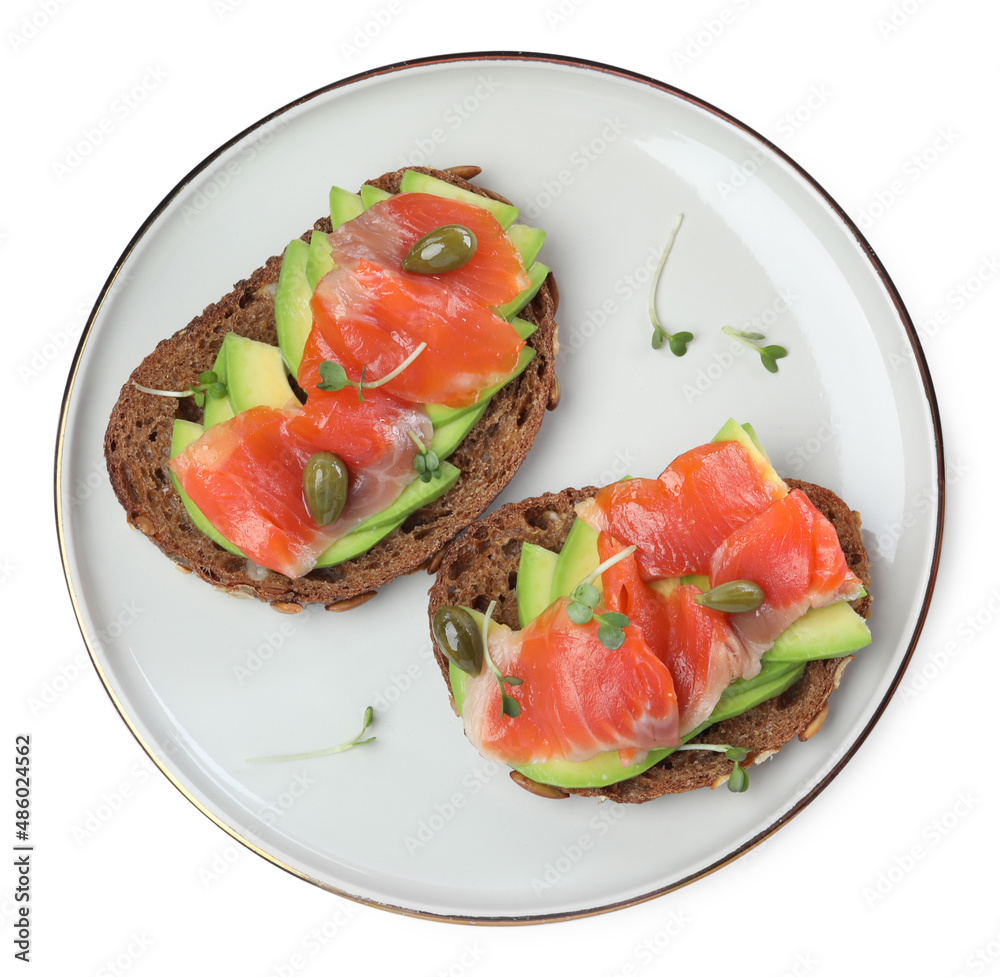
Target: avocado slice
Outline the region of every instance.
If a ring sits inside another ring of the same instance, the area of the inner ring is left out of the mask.
[[[306,269],[306,277],[311,295],[319,281],[336,266],[332,256],[332,243],[329,235],[314,230],[310,238]]]
[[[206,428],[229,419],[235,415],[228,394],[222,397],[206,396],[203,412],[203,427]],[[224,340],[220,348],[212,368],[221,382],[226,383],[228,378],[226,350],[227,346]]]
[[[256,406],[268,406],[278,409],[299,405],[298,401],[289,383],[283,357],[278,347],[250,339],[231,332],[226,335],[223,345],[227,367],[229,398],[233,411],[239,413]]]
[[[706,721],[684,738],[687,739],[713,724],[739,715],[751,708],[782,693],[801,677],[805,668],[805,662],[762,662],[759,674],[751,679],[737,678],[723,691],[719,701]]]
[[[214,526],[194,503],[182,488],[175,474],[171,471],[170,476],[174,487],[180,497],[191,520],[198,529],[224,549],[238,556],[245,556],[242,552],[222,536]],[[199,438],[204,430],[203,425],[180,419],[175,419],[173,427],[170,455],[171,460],[179,454],[191,443]]]
[[[365,183],[360,190],[360,199],[364,210],[368,209],[375,203],[390,198],[392,194],[382,189]]]
[[[310,303],[312,289],[309,284],[307,272],[310,246],[299,238],[289,243],[284,253],[275,294],[275,321],[279,347],[290,373],[297,375],[304,347],[312,327],[313,318]]]
[[[722,441],[735,441],[744,447],[761,468],[765,479],[783,487],[784,483],[773,467],[766,453],[762,448],[752,427],[748,425],[741,425],[731,418],[726,423],[715,436],[712,440],[717,442]]]
[[[316,568],[330,567],[364,553],[404,522],[406,518],[418,509],[439,497],[452,488],[461,474],[460,470],[446,461],[441,461],[441,476],[425,483],[418,478],[405,487],[395,502],[385,509],[374,515],[330,546],[317,561]]]
[[[335,186],[329,192],[329,205],[332,228],[334,230],[342,224],[356,217],[364,211],[365,207],[359,194],[353,193],[342,188]]]
[[[503,305],[495,307],[495,311],[505,319],[512,320],[535,296],[548,275],[550,270],[545,264],[535,261],[527,271],[530,284],[511,300]]]
[[[514,223],[507,230],[507,235],[518,252],[525,269],[529,269],[533,264],[546,239],[546,232],[541,229],[518,223]]]
[[[866,621],[852,609],[846,601],[839,602],[820,608],[812,608],[785,630],[762,657],[764,662],[800,662],[817,659],[841,657],[866,646],[871,643],[871,635]]]
[[[470,204],[486,210],[492,214],[505,231],[516,221],[519,214],[518,208],[494,199],[480,195],[441,180],[428,174],[408,169],[403,173],[400,184],[400,192],[416,192],[429,194]]]
[[[525,542],[522,546],[516,582],[516,590],[519,624],[522,628],[535,617],[542,613],[551,602],[552,582],[559,554],[533,543]]]
[[[578,517],[573,523],[558,557],[552,580],[552,587],[549,598],[550,602],[562,597],[568,597],[579,584],[597,568],[600,562],[597,546],[598,532]],[[600,581],[596,580],[594,584],[600,588]]]

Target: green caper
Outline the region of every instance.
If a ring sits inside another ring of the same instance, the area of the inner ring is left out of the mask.
[[[306,503],[316,523],[321,526],[329,525],[337,519],[344,507],[348,491],[348,470],[344,462],[335,454],[328,452],[320,452],[310,456],[303,473],[303,486]]]
[[[725,613],[741,613],[756,610],[764,601],[764,592],[758,584],[748,580],[733,580],[719,585],[695,598],[696,603],[707,608]]]
[[[462,225],[452,224],[438,227],[416,241],[402,261],[401,266],[404,271],[425,274],[439,274],[455,270],[465,265],[475,254],[477,246],[476,236],[470,229]]]
[[[435,612],[432,622],[432,630],[436,643],[444,655],[460,669],[471,675],[478,675],[482,668],[484,658],[481,633],[472,615],[466,609],[456,606],[442,606]]]

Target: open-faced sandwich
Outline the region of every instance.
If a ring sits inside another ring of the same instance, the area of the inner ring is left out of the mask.
[[[629,803],[726,782],[735,790],[746,789],[748,767],[776,753],[787,741],[812,737],[827,716],[828,700],[853,652],[869,644],[869,565],[857,514],[828,488],[778,477],[750,426],[729,421],[713,440],[678,456],[657,478],[628,478],[601,488],[573,489],[503,506],[460,535],[446,550],[429,597],[434,648],[468,739],[487,758],[511,767],[514,781],[542,796],[598,795]]]
[[[459,167],[446,171],[411,168],[384,174],[353,193],[335,187],[330,194],[330,214],[145,357],[122,389],[106,430],[105,453],[111,483],[131,523],[181,566],[226,592],[255,597],[290,613],[312,602],[342,610],[372,596],[377,587],[424,564],[487,508],[523,462],[547,408],[555,407],[556,289],[548,268],[536,260],[545,233],[517,222],[518,210],[501,196],[469,183],[479,167]]]

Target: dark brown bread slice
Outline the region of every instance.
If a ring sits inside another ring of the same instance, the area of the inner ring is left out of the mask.
[[[516,576],[522,546],[526,541],[558,552],[575,517],[574,503],[596,494],[596,487],[567,490],[505,505],[470,527],[446,548],[430,595],[429,614],[431,618],[438,607],[458,603],[484,612],[491,600],[497,599],[493,617],[500,623],[517,628]],[[801,679],[781,695],[702,732],[692,742],[724,743],[749,749],[744,766],[763,761],[794,738],[809,739],[823,723],[831,694],[837,687],[844,669],[851,658],[809,662]],[[640,803],[667,793],[677,793],[725,782],[733,764],[716,752],[683,751],[666,758],[638,777],[604,788],[542,789],[513,771],[512,780],[543,796],[564,796],[568,793],[606,797],[622,803]],[[861,519],[834,492],[811,483],[788,479],[787,485],[803,490],[836,528],[850,568],[870,587],[870,568],[861,533]],[[868,617],[870,598],[866,596],[853,604],[858,613]],[[438,664],[447,683],[448,661],[435,648]]]
[[[555,375],[557,290],[551,274],[521,316],[539,327],[529,341],[537,353],[527,369],[494,397],[484,415],[450,459],[463,472],[455,488],[423,508],[365,554],[337,566],[314,571],[296,580],[251,565],[217,546],[194,527],[170,481],[168,463],[174,418],[201,420],[201,412],[190,398],[176,399],[150,395],[136,389],[133,382],[157,389],[184,390],[200,373],[210,369],[227,331],[277,345],[273,300],[282,257],[276,255],[176,334],[160,343],[132,373],[112,411],[105,438],[105,454],[112,487],[126,511],[128,522],[146,534],[159,548],[183,568],[191,570],[221,590],[255,597],[281,610],[294,613],[310,602],[338,610],[353,606],[396,577],[426,564],[443,545],[478,517],[507,484],[528,453],[546,410],[555,406],[559,395]],[[458,167],[448,171],[415,168],[482,195],[504,199],[465,180],[479,172],[479,167]],[[372,185],[398,193],[402,169],[368,181]],[[316,231],[330,232],[329,217],[316,221]]]

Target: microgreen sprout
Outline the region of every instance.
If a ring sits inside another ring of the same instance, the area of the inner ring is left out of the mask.
[[[729,326],[722,326],[722,332],[742,342],[759,353],[762,363],[767,370],[772,373],[778,372],[777,360],[787,356],[787,351],[784,347],[777,345],[760,346],[757,342],[766,338],[762,333],[737,330]]]
[[[203,408],[207,396],[213,399],[219,399],[227,395],[227,387],[214,371],[206,371],[199,375],[197,383],[193,384],[183,391],[174,391],[151,388],[140,384],[133,381],[133,386],[140,391],[153,395],[180,398],[193,396],[197,405]]]
[[[524,680],[515,676],[503,676],[492,660],[489,652],[488,641],[489,624],[497,602],[491,601],[483,618],[481,635],[484,661],[496,680],[500,689],[502,714],[511,718],[516,718],[520,713],[520,706],[516,699],[508,694],[505,688],[505,684],[514,687],[522,685]]]
[[[423,483],[429,482],[434,478],[440,478],[443,474],[438,456],[435,452],[427,447],[415,431],[409,430],[407,434],[416,446],[419,454],[414,458],[414,467]]]
[[[374,715],[372,706],[368,706],[364,713],[362,729],[353,737],[349,740],[334,746],[314,751],[293,754],[257,757],[251,759],[247,762],[260,762],[289,761],[309,759],[344,752],[355,747],[371,743],[377,737],[373,736],[361,739],[372,724]]]
[[[723,753],[727,759],[733,761],[734,765],[727,782],[728,789],[732,792],[743,792],[749,787],[749,775],[745,768],[741,766],[741,762],[746,759],[749,749],[723,744],[692,743],[679,746],[676,750],[704,750]]]
[[[649,295],[649,317],[653,327],[651,344],[654,349],[659,349],[666,341],[672,353],[676,356],[683,356],[687,350],[687,344],[694,338],[690,332],[684,331],[673,334],[667,332],[660,323],[655,306],[655,296],[659,280],[683,220],[683,214],[679,214],[671,231],[668,240],[652,278]]]
[[[402,362],[389,373],[377,380],[371,381],[365,381],[365,375],[368,367],[363,367],[360,379],[356,381],[350,380],[343,365],[331,360],[324,360],[319,365],[319,372],[321,381],[317,386],[321,391],[336,392],[348,386],[357,389],[359,402],[364,402],[363,390],[377,388],[391,381],[410,365],[427,347],[427,342],[421,342]]]
[[[598,625],[597,637],[600,643],[609,650],[617,650],[625,641],[624,629],[631,622],[627,616],[618,612],[608,611],[598,614],[595,610],[601,599],[600,591],[593,582],[606,570],[635,551],[636,546],[632,545],[620,551],[602,563],[576,587],[570,596],[570,602],[565,610],[572,623],[583,626],[594,620]]]

